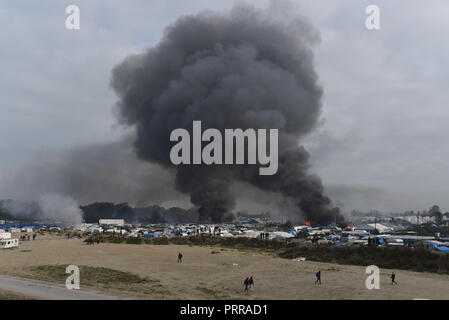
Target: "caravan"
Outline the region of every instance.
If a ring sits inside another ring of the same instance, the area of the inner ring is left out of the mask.
[[[0,248],[11,248],[18,247],[19,245],[19,240],[17,239],[3,239],[5,240],[0,240]]]

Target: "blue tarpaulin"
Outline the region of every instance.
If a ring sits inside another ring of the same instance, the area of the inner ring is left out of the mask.
[[[289,231],[288,232],[288,233],[294,236],[296,236],[296,232],[292,230],[291,230]]]
[[[159,235],[152,233],[148,233],[143,235],[144,238],[159,237]]]
[[[448,247],[440,246],[436,245],[438,244],[432,243],[426,243],[425,246],[427,246],[429,248],[433,250],[437,250],[444,253],[449,253],[449,249]]]
[[[436,249],[437,245],[436,247],[436,244],[431,243],[427,243],[424,245],[432,249]]]
[[[445,253],[449,253],[449,247],[437,246],[436,245],[435,249],[441,252]]]

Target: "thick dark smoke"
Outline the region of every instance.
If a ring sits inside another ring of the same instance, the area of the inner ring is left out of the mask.
[[[322,92],[315,69],[312,48],[319,40],[319,33],[300,17],[291,18],[274,10],[259,10],[246,5],[239,5],[227,13],[205,12],[195,15],[181,17],[172,25],[166,28],[164,35],[158,44],[143,54],[131,56],[113,70],[111,83],[119,98],[118,107],[123,123],[137,127],[135,146],[138,156],[142,159],[172,167],[169,156],[173,143],[169,139],[171,131],[178,128],[184,128],[190,131],[194,120],[201,120],[203,128],[216,128],[223,132],[225,128],[279,129],[279,170],[275,176],[259,176],[258,166],[228,166],[182,165],[177,167],[176,180],[177,189],[190,195],[191,202],[199,207],[201,220],[221,221],[223,215],[234,208],[235,202],[228,187],[236,180],[245,181],[263,190],[280,193],[295,200],[305,217],[315,223],[328,223],[334,220],[329,210],[331,201],[323,193],[323,187],[319,178],[309,174],[308,153],[304,148],[298,146],[299,140],[314,129],[320,114]]]

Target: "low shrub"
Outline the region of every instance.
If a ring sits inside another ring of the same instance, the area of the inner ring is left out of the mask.
[[[224,248],[245,249],[257,249],[266,252],[273,253],[283,258],[292,259],[301,256],[313,261],[367,266],[370,265],[375,265],[382,268],[387,268],[440,273],[449,274],[449,254],[443,254],[432,251],[422,246],[414,248],[400,247],[370,247],[366,246],[360,247],[355,246],[335,247],[328,244],[308,244],[283,241],[274,239],[270,240],[254,238],[240,237],[225,237],[204,234],[185,237],[174,237],[170,239],[166,237],[150,238],[130,238],[114,235],[100,235],[101,242],[136,244],[169,245],[167,244],[198,246],[216,246]]]

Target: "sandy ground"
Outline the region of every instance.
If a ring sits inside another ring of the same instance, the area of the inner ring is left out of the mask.
[[[170,299],[357,299],[449,299],[449,276],[436,274],[382,269],[381,276],[380,290],[369,290],[365,288],[366,275],[364,267],[322,263],[309,261],[299,262],[273,257],[272,255],[212,247],[166,246],[114,244],[86,245],[80,239],[68,239],[55,236],[41,237],[34,241],[21,242],[20,247],[13,250],[0,250],[0,273],[18,276],[26,276],[28,267],[51,264],[100,266],[129,272],[159,280],[168,293],[161,298]],[[243,292],[243,281],[249,274],[255,278],[255,286],[248,295]],[[314,285],[316,270],[322,270],[322,285]],[[391,286],[389,276],[392,271],[396,272],[398,285]],[[183,263],[177,263],[177,255],[179,251],[184,254]],[[116,293],[102,290],[105,293],[113,295]],[[158,297],[146,295],[149,299]]]

